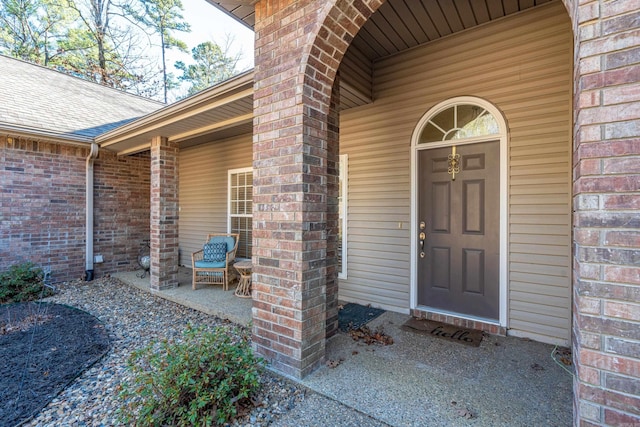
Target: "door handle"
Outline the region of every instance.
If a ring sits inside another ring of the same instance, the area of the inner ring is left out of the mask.
[[[426,239],[426,235],[424,231],[426,227],[426,223],[422,220],[419,225],[419,227],[421,231],[419,235],[420,251],[420,258],[425,258],[424,248],[424,244]]]

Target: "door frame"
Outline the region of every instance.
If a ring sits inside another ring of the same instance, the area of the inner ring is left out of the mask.
[[[508,151],[508,127],[503,114],[495,105],[481,98],[468,96],[449,98],[431,108],[420,118],[411,136],[411,211],[410,234],[410,309],[419,309],[466,319],[477,320],[487,323],[497,324],[495,320],[475,317],[417,305],[418,282],[417,284],[418,232],[418,187],[417,153],[421,150],[480,143],[499,140],[500,148],[499,162],[500,166],[500,182],[499,197],[500,203],[499,214],[500,218],[499,259],[499,325],[507,328],[508,292],[507,261],[508,239],[507,227],[508,221],[508,177],[507,173]],[[431,118],[440,112],[457,104],[471,104],[483,108],[493,115],[498,123],[500,134],[483,137],[442,141],[425,144],[419,144],[419,138],[423,129]]]

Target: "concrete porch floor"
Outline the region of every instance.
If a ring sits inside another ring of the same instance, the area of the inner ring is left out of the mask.
[[[570,426],[572,422],[572,375],[550,357],[554,346],[512,337],[485,336],[480,347],[472,347],[403,330],[401,326],[410,316],[387,312],[367,324],[373,330],[379,326],[395,340],[390,346],[367,345],[354,341],[348,334],[340,332],[326,342],[326,360],[335,362],[333,368],[324,365],[303,380],[294,380],[330,400],[307,399],[275,422],[273,426],[337,426],[358,425],[429,426]],[[251,319],[251,300],[234,297],[235,284],[227,291],[222,291],[221,286],[200,286],[195,292],[191,288],[191,269],[180,267],[179,286],[174,289],[151,293],[168,300],[247,326]],[[149,276],[141,279],[135,275],[140,271],[114,274],[118,279],[149,293]],[[354,425],[354,415],[365,418],[359,421]],[[339,402],[337,408],[331,405],[331,401]],[[321,412],[322,421],[317,421]]]
[[[192,290],[192,269],[185,267],[179,267],[178,276],[179,287],[161,291],[154,291],[150,289],[150,280],[148,272],[144,278],[137,277],[142,273],[142,270],[117,273],[111,275],[124,282],[141,290],[171,301],[217,317],[228,319],[233,322],[248,327],[252,317],[251,311],[252,303],[251,298],[240,298],[233,295],[238,281],[229,284],[229,291],[223,291],[221,285],[207,285],[199,284],[196,290]]]

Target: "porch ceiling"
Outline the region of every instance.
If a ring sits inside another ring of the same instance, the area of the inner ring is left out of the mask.
[[[386,57],[416,46],[433,41],[446,36],[552,1],[551,0],[393,0],[387,0],[366,23],[353,41],[351,47],[360,51],[371,61]]]
[[[341,108],[345,109],[369,103],[373,98],[373,88],[372,73],[375,61],[441,38],[555,0],[387,0],[365,24],[354,39],[344,58],[341,68]],[[255,22],[254,5],[256,0],[206,0],[211,4],[224,11],[249,28],[253,28]]]
[[[554,0],[387,0],[367,22],[351,44],[364,53],[372,61],[430,41],[515,13],[549,2]],[[254,4],[258,0],[206,0],[211,4],[225,12],[246,26],[253,29],[255,22]]]

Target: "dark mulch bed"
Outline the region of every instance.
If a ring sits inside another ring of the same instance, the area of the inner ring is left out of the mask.
[[[0,426],[14,426],[22,424],[36,414],[80,374],[106,354],[110,346],[108,334],[99,320],[87,313],[71,307],[57,304],[31,302],[4,305],[0,306]]]

